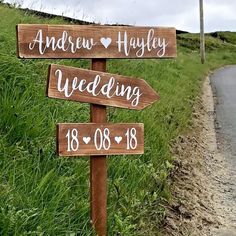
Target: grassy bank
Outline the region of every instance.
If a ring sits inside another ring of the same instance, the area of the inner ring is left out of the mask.
[[[45,91],[48,66],[51,62],[85,68],[90,68],[89,60],[21,60],[16,57],[16,43],[15,26],[19,23],[36,23],[59,24],[64,23],[60,18],[50,19],[37,17],[15,9],[10,9],[0,4],[0,14],[1,18],[0,31],[0,235],[92,235],[89,219],[89,158],[70,159],[58,158],[55,152],[55,125],[59,122],[89,122],[89,105],[46,98]],[[170,142],[179,135],[187,130],[191,125],[192,110],[194,102],[199,93],[204,76],[211,70],[222,65],[236,63],[235,48],[232,44],[226,44],[220,39],[209,36],[207,40],[207,61],[206,65],[201,65],[198,53],[198,35],[179,35],[178,40],[178,60],[108,60],[108,72],[143,78],[161,95],[161,101],[142,111],[132,111],[121,109],[109,108],[109,122],[143,122],[145,126],[145,154],[141,156],[117,156],[108,158],[109,177],[108,220],[108,235],[148,235],[157,234],[159,226],[164,215],[163,203],[171,198],[168,186],[168,174],[172,166],[172,157],[169,146]]]

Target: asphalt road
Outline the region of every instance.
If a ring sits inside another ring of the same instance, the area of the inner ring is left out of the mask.
[[[229,167],[230,183],[225,184],[229,185],[227,193],[225,193],[225,200],[233,213],[232,226],[236,228],[236,214],[235,210],[236,202],[236,66],[229,66],[224,68],[217,70],[210,78],[215,99],[216,119],[217,141],[220,152],[224,154]],[[236,235],[236,230],[231,230],[226,228],[216,233],[217,236],[232,236]]]
[[[229,153],[230,159],[229,161],[236,170],[236,66],[229,66],[222,69],[217,70],[211,77],[211,81],[213,92],[215,97],[216,105],[216,125],[218,136],[218,141],[219,147],[226,151],[226,149]]]

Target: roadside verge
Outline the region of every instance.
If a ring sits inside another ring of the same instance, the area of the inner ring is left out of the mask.
[[[191,131],[187,135],[181,136],[175,141],[172,147],[173,154],[176,158],[174,163],[175,167],[170,175],[174,183],[172,188],[173,196],[171,203],[167,207],[165,223],[163,231],[163,235],[175,236],[180,235],[200,235],[204,236],[217,235],[216,230],[225,228],[229,229],[233,228],[232,221],[233,212],[229,205],[225,199],[229,184],[230,175],[229,168],[224,157],[219,151],[217,147],[216,134],[214,123],[215,116],[214,107],[214,101],[211,87],[209,77],[207,77],[204,82],[202,91],[202,95],[198,100],[194,113],[194,124]]]

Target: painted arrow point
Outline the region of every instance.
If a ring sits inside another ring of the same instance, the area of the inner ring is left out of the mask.
[[[145,80],[141,79],[137,79],[135,80],[139,80],[139,82],[145,92],[141,95],[143,96],[140,103],[140,106],[137,107],[137,110],[141,110],[160,100],[160,96]]]
[[[142,79],[138,79],[91,70],[88,70],[52,64],[49,68],[49,74],[47,92],[47,97],[90,103],[123,108],[141,110],[160,99],[159,95],[150,87],[147,82]]]

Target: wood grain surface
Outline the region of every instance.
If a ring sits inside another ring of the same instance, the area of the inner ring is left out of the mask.
[[[104,155],[97,156],[91,156],[90,159],[90,207],[91,205],[90,212],[90,218],[96,233],[99,236],[106,236],[107,234],[107,175],[107,157]],[[107,123],[107,117],[106,106],[98,105],[94,104],[90,104],[90,123]],[[91,59],[91,70],[106,72],[106,59]]]
[[[79,123],[71,124],[62,123],[57,125],[57,148],[59,156],[76,156],[99,155],[109,155],[132,154],[144,154],[144,128],[143,124],[139,123],[134,124],[128,123],[115,124],[105,123]]]
[[[96,71],[76,68],[58,65],[51,65],[49,69],[49,73],[47,93],[47,97],[70,100],[90,103],[124,108],[141,110],[159,99],[159,95],[143,80]]]
[[[17,27],[18,56],[21,58],[172,58],[176,57],[176,32],[175,28],[154,27],[111,26],[83,25],[51,25],[29,24],[19,24]]]

